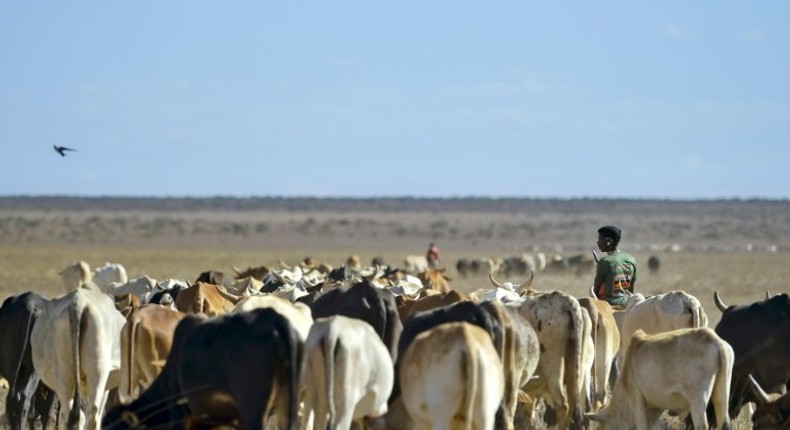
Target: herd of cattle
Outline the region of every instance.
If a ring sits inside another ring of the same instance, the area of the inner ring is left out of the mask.
[[[251,268],[230,277],[215,271],[202,272],[194,283],[143,277],[129,280],[122,265],[109,263],[93,271],[82,261],[59,272],[69,292],[49,300],[33,292],[7,298],[0,309],[0,375],[9,383],[5,421],[14,430],[37,426],[117,430],[186,428],[301,429],[510,429],[549,425],[561,428],[651,429],[665,410],[685,418],[695,429],[726,428],[748,402],[757,405],[751,416],[755,429],[790,428],[790,298],[784,293],[745,305],[726,306],[717,293],[714,300],[723,317],[713,330],[698,299],[682,290],[646,297],[636,293],[623,309],[614,309],[604,301],[532,289],[532,267],[521,285],[495,279],[502,271],[487,268],[492,286],[467,295],[453,289],[441,269],[422,268],[418,274],[384,266],[343,265],[337,269],[308,258],[298,264]],[[535,413],[538,401],[546,404],[543,415]]]

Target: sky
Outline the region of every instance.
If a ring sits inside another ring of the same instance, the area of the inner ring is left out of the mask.
[[[455,197],[468,196],[560,198],[592,197],[693,199],[734,198],[790,198],[790,1],[679,1],[408,1],[182,1],[0,1],[0,195],[161,196],[295,196],[380,197],[393,196]],[[64,158],[52,150],[53,143],[77,149]]]

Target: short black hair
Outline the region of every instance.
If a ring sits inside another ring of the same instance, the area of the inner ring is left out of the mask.
[[[614,241],[615,244],[619,243],[621,236],[621,232],[620,228],[610,225],[600,227],[597,231],[599,234],[605,237],[610,238]]]

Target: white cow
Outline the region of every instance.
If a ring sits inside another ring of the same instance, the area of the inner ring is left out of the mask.
[[[126,294],[131,294],[135,295],[139,298],[141,303],[145,303],[147,298],[154,292],[157,290],[157,281],[154,279],[147,276],[142,276],[123,283],[112,283],[104,290],[111,296],[118,296]]]
[[[557,291],[545,293],[534,293],[523,298],[523,302],[518,305],[520,314],[531,323],[540,340],[541,350],[537,373],[540,379],[528,385],[526,390],[536,398],[543,397],[557,412],[558,428],[570,429],[572,417],[577,426],[581,420],[581,397],[585,389],[586,372],[585,367],[585,349],[591,328],[586,323],[581,307],[575,298],[567,294]]]
[[[59,274],[69,292],[75,290],[81,286],[93,282],[93,276],[91,272],[90,267],[85,261],[79,261],[68,266],[60,271]]]
[[[493,300],[499,301],[504,303],[511,302],[520,302],[521,298],[519,291],[528,289],[531,285],[534,278],[534,272],[530,272],[530,278],[521,284],[514,284],[511,282],[500,282],[496,280],[491,272],[489,272],[489,279],[495,288],[493,289],[479,289],[469,294],[470,301],[481,302]]]
[[[615,358],[620,349],[620,335],[615,320],[612,308],[606,301],[588,298],[581,298],[578,303],[588,311],[592,323],[591,334],[594,343],[595,357],[591,377],[594,408],[600,408],[606,401],[606,397],[608,392],[609,378]]]
[[[683,291],[673,291],[667,293],[645,298],[641,293],[634,294],[626,304],[625,312],[622,317],[620,357],[627,349],[632,335],[640,329],[649,335],[684,328],[694,328],[707,326],[708,320],[702,306],[697,298]]]
[[[651,430],[664,410],[674,411],[684,418],[690,413],[695,429],[708,429],[706,410],[709,400],[713,405],[719,429],[730,428],[728,406],[734,354],[731,346],[716,335],[714,331],[706,327],[676,330],[648,336],[639,329],[632,337],[622,368],[621,375],[616,382],[610,404],[597,413],[585,414],[589,418],[601,422],[604,428],[616,430]]]
[[[93,281],[102,291],[106,292],[110,284],[115,283],[126,283],[128,280],[127,272],[123,265],[116,263],[105,262],[103,266],[96,268],[93,272]]]
[[[237,302],[232,312],[233,313],[245,312],[260,308],[271,308],[288,320],[300,336],[303,343],[306,340],[309,334],[313,322],[311,310],[306,304],[299,302],[293,303],[286,299],[267,294],[261,294],[257,294],[248,296]]]
[[[76,425],[80,429],[98,429],[109,389],[118,385],[118,373],[120,366],[120,336],[125,320],[115,307],[112,299],[102,292],[80,288],[63,296],[50,300],[33,328],[31,335],[31,347],[33,363],[43,382],[57,394],[61,404],[61,422],[69,422],[69,429]]]
[[[426,256],[416,255],[406,255],[404,263],[405,263],[406,271],[413,274],[420,273],[428,270],[429,267]]]
[[[504,395],[505,384],[502,364],[488,333],[478,326],[463,322],[441,324],[416,336],[402,356],[399,381],[404,406],[415,426],[421,430],[458,428],[480,430],[494,429],[495,415]]]
[[[393,363],[389,351],[369,323],[361,320],[337,315],[315,320],[305,343],[303,373],[303,385],[308,392],[305,399],[306,409],[314,412],[314,430],[334,429],[348,430],[354,421],[359,423],[364,417],[377,417],[387,413],[387,401],[392,390],[394,379]],[[305,429],[307,420],[303,420]]]

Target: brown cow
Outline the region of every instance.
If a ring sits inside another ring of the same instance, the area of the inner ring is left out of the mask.
[[[448,277],[444,274],[445,268],[439,269],[428,269],[418,274],[417,276],[425,287],[425,288],[435,290],[441,292],[447,292],[451,290],[450,284],[449,283],[452,279]]]
[[[235,274],[233,279],[240,279],[248,277],[254,278],[260,281],[262,281],[266,275],[270,273],[271,271],[267,266],[249,267],[243,271],[234,266],[232,268]]]
[[[171,348],[175,328],[185,314],[168,307],[155,304],[148,304],[140,307],[130,314],[121,332],[121,353],[120,382],[118,393],[121,403],[128,403],[138,396],[138,388],[144,391],[160,373]]]
[[[427,295],[416,299],[412,299],[405,296],[396,296],[396,302],[398,307],[398,311],[401,321],[404,322],[412,315],[416,313],[452,304],[467,299],[461,292],[452,290],[442,293]]]
[[[180,292],[175,300],[176,309],[185,313],[203,313],[210,316],[215,316],[228,313],[233,309],[240,298],[229,293],[221,286],[199,282],[194,285]]]

